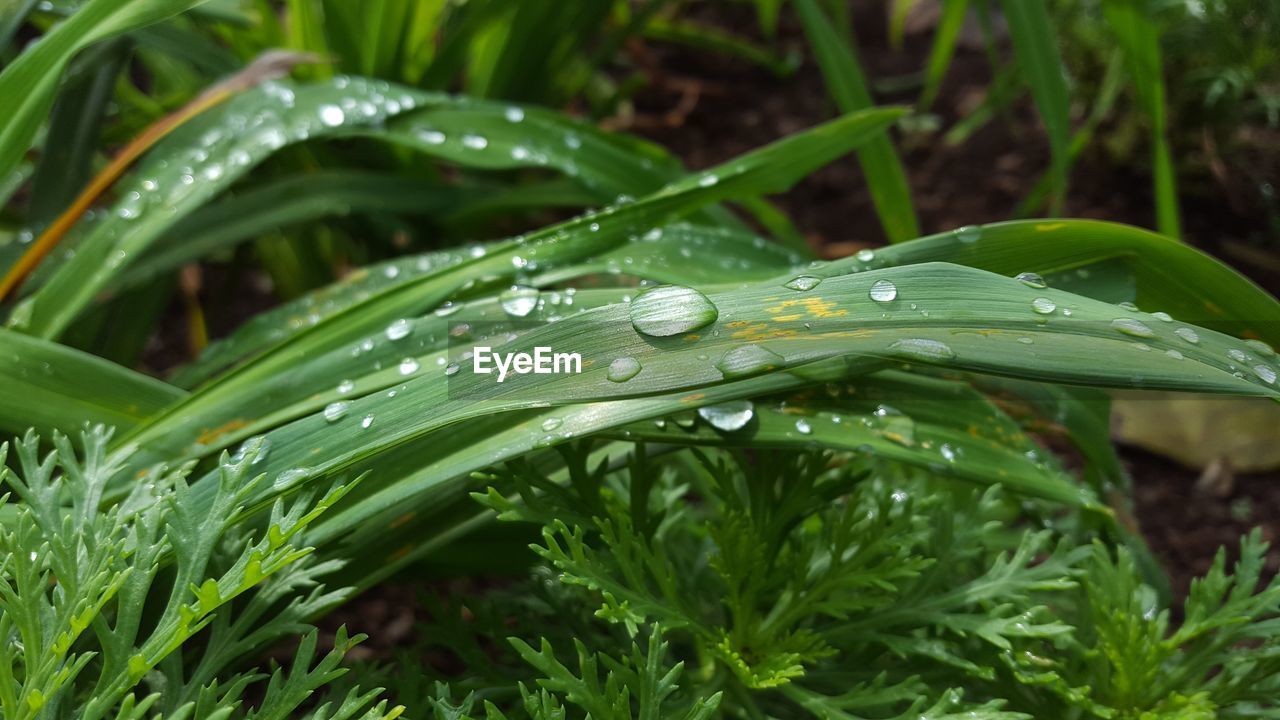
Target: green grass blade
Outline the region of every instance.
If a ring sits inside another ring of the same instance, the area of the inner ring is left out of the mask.
[[[7,433],[21,434],[31,427],[42,433],[55,429],[68,434],[80,430],[86,422],[107,424],[125,430],[131,428],[152,414],[184,397],[183,391],[90,354],[57,344],[5,330],[0,330],[0,377],[4,378],[5,387],[0,396],[0,429]]]
[[[1159,42],[1159,26],[1147,2],[1143,0],[1106,0],[1102,3],[1104,15],[1123,53],[1138,102],[1151,125],[1151,144],[1157,231],[1175,238],[1181,237],[1175,171],[1167,139],[1166,93]]]
[[[1070,98],[1063,63],[1058,49],[1057,38],[1045,3],[1025,0],[1003,0],[1002,5],[1009,27],[1017,59],[1025,81],[1031,92],[1048,137],[1051,153],[1051,173],[1054,187],[1051,197],[1051,214],[1061,215],[1067,187],[1069,163],[1069,126]]]
[[[927,110],[935,100],[951,63],[969,6],[969,0],[944,0],[941,17],[936,28],[926,67],[925,82],[918,104],[920,110]]]
[[[860,150],[858,156],[882,226],[890,242],[899,242],[919,236],[919,228],[908,182],[898,154],[887,132]],[[853,112],[873,105],[865,77],[852,49],[840,36],[814,0],[797,0],[797,9],[824,75],[829,92],[842,112]]]

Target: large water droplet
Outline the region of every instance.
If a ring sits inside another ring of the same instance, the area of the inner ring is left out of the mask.
[[[1244,363],[1248,361],[1248,356],[1242,351],[1236,348],[1231,348],[1227,351],[1227,355],[1233,360]]]
[[[730,379],[752,375],[783,367],[786,361],[783,357],[764,347],[756,344],[750,344],[730,349],[715,366],[726,379]]]
[[[319,117],[322,124],[329,127],[336,127],[342,124],[345,119],[345,114],[343,110],[336,105],[326,104],[319,107]]]
[[[858,251],[855,255],[856,259],[864,263],[868,263],[874,260],[875,256],[875,251],[865,248]]]
[[[394,321],[388,325],[384,332],[386,337],[390,340],[399,340],[409,335],[412,330],[412,325],[410,321],[402,318]]]
[[[1199,344],[1199,336],[1193,328],[1187,327],[1179,327],[1173,330],[1176,335],[1185,341],[1192,344]]]
[[[1173,322],[1173,318],[1167,313],[1162,311],[1157,311],[1150,314],[1154,317],[1159,320],[1163,322]]]
[[[301,467],[284,470],[279,474],[273,484],[273,489],[278,491],[289,488],[303,481],[311,476],[312,472],[311,468]]]
[[[524,317],[528,315],[536,308],[539,297],[539,291],[533,287],[514,286],[499,295],[500,304],[505,312],[515,317]]]
[[[504,112],[504,117],[510,122],[517,123],[523,121],[525,114],[524,109],[513,106],[507,108]]]
[[[632,357],[621,357],[612,361],[607,371],[606,378],[611,381],[619,383],[628,381],[640,372],[642,368],[641,363],[636,359]]]
[[[962,242],[967,243],[973,243],[978,241],[981,237],[982,231],[981,227],[974,225],[967,225],[956,229],[953,232],[954,236]]]
[[[326,421],[331,423],[339,420],[347,414],[349,403],[339,401],[328,404],[323,411],[323,416]]]
[[[897,298],[897,289],[894,283],[888,280],[882,279],[877,281],[870,287],[869,296],[874,302],[885,303],[891,302]]]
[[[1038,297],[1032,300],[1032,308],[1035,313],[1043,315],[1052,314],[1057,308],[1056,304],[1052,299],[1043,297]]]
[[[486,148],[488,144],[488,140],[483,136],[472,134],[465,134],[462,138],[462,144],[469,149],[482,150]]]
[[[417,372],[420,366],[418,361],[414,358],[410,357],[406,357],[399,362],[398,370],[401,375],[411,375]]]
[[[711,425],[717,429],[726,432],[731,432],[739,430],[746,426],[754,416],[754,407],[752,402],[748,400],[736,400],[703,407],[698,409],[698,414]]]
[[[360,424],[362,429],[367,429],[372,425],[375,418],[373,414],[366,414],[362,419]]]
[[[546,432],[550,432],[555,430],[561,426],[563,422],[561,418],[552,416],[545,419],[541,424],[541,429]]]
[[[808,435],[812,433],[812,427],[808,420],[802,418],[796,420],[795,425],[796,431],[804,435]]]
[[[718,319],[718,309],[706,296],[694,289],[680,286],[663,286],[644,291],[630,303],[630,319],[635,329],[642,334],[659,337],[678,335],[706,326]]]
[[[938,340],[915,338],[907,338],[894,341],[888,348],[897,355],[929,361],[945,361],[955,358],[955,352],[946,344]]]
[[[1272,357],[1276,355],[1275,350],[1269,345],[1262,341],[1254,339],[1245,340],[1245,345],[1247,345],[1261,356],[1264,357]]]
[[[1017,275],[1016,279],[1023,284],[1033,288],[1040,289],[1046,288],[1047,284],[1041,275],[1033,272],[1024,272]]]
[[[1263,381],[1268,384],[1275,384],[1277,377],[1276,371],[1272,368],[1266,365],[1259,364],[1252,368],[1254,373]]]
[[[1116,318],[1111,323],[1111,327],[1124,334],[1136,337],[1147,338],[1151,338],[1155,337],[1155,333],[1145,324],[1135,319],[1129,318]]]
[[[805,275],[801,275],[784,284],[786,288],[798,291],[808,291],[818,286],[821,282],[821,278]]]
[[[336,389],[338,394],[347,394],[351,392],[355,389],[355,383],[351,380],[347,379],[340,382]]]

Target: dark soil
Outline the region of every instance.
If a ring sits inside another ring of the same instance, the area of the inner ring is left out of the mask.
[[[796,74],[781,78],[748,61],[711,54],[704,50],[648,43],[631,46],[632,57],[649,71],[651,83],[634,99],[634,113],[613,118],[611,125],[652,139],[680,155],[692,169],[704,168],[835,116],[816,63],[808,56]],[[924,234],[961,226],[1009,219],[1024,196],[1048,166],[1048,145],[1028,97],[957,146],[946,145],[939,138],[898,138]],[[1238,550],[1239,537],[1258,525],[1268,541],[1280,537],[1280,472],[1235,477],[1215,490],[1196,490],[1200,472],[1134,448],[1121,450],[1134,479],[1136,511],[1143,533],[1170,575],[1175,594],[1184,596],[1192,578],[1206,571],[1220,546]],[[886,242],[856,162],[841,161],[817,172],[777,199],[817,252],[831,258]],[[1265,241],[1267,222],[1220,184],[1184,183],[1181,203],[1186,240],[1224,259],[1274,293],[1280,292],[1280,256]],[[1148,169],[1142,164],[1125,166],[1099,152],[1083,154],[1074,168],[1066,215],[1110,220],[1150,227],[1154,218]],[[901,51],[888,46],[883,3],[853,3],[860,58],[873,83],[903,78],[919,71],[928,52],[929,32],[908,36]],[[961,44],[933,110],[944,131],[980,102],[993,77],[984,51]],[[751,3],[704,3],[692,7],[694,19],[744,36],[759,38]],[[805,52],[803,34],[794,18],[784,11],[775,45]],[[918,88],[902,92],[879,92],[878,102],[913,104]],[[1280,571],[1280,551],[1270,553],[1269,571]]]

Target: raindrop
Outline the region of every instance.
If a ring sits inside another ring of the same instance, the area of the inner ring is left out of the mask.
[[[1155,337],[1155,333],[1148,326],[1137,320],[1130,318],[1116,318],[1111,323],[1111,327],[1124,334],[1136,337],[1147,338]]]
[[[469,149],[482,150],[488,146],[488,140],[482,136],[471,134],[465,134],[462,138],[462,144]]]
[[[694,289],[680,286],[661,286],[646,291],[636,297],[630,304],[630,318],[634,328],[642,334],[659,337],[666,337],[685,333],[708,325],[718,319],[718,309],[706,296]]]
[[[1175,349],[1170,349],[1165,352],[1165,355],[1173,359],[1178,360],[1182,360],[1186,358],[1182,353]]]
[[[746,426],[754,416],[754,407],[752,402],[748,400],[737,400],[699,408],[698,413],[704,420],[717,429],[726,432],[731,432],[739,430]]]
[[[335,127],[341,125],[345,119],[345,113],[341,108],[335,105],[327,104],[321,106],[319,110],[319,115],[321,123],[329,127]]]
[[[802,275],[791,280],[783,286],[796,291],[808,291],[818,286],[821,282],[821,278],[806,275]]]
[[[514,286],[500,294],[499,299],[501,306],[506,313],[515,317],[524,317],[528,315],[536,308],[539,297],[539,292],[536,288],[521,286]]]
[[[1032,302],[1032,308],[1035,313],[1043,315],[1047,315],[1053,313],[1057,308],[1056,303],[1051,299],[1043,297],[1037,297]]]
[[[462,304],[450,301],[446,301],[432,312],[438,317],[446,317],[455,313],[462,309]]]
[[[348,394],[354,390],[356,384],[351,380],[347,379],[340,382],[336,389],[338,394]]]
[[[1195,330],[1189,327],[1177,327],[1173,333],[1185,341],[1192,344],[1199,344],[1199,337]]]
[[[1125,301],[1118,303],[1118,306],[1124,309],[1134,312],[1139,312],[1140,310],[1137,305],[1132,302]]]
[[[1227,351],[1228,356],[1232,359],[1238,362],[1248,362],[1248,356],[1242,351],[1236,348],[1232,348]]]
[[[420,367],[419,362],[414,358],[410,357],[406,357],[399,362],[398,370],[401,375],[411,375],[417,372]]]
[[[642,368],[641,363],[636,359],[632,357],[621,357],[612,361],[607,371],[606,377],[610,381],[618,383],[625,382],[629,380],[639,373]]]
[[[446,140],[446,135],[442,132],[435,130],[422,129],[417,133],[418,137],[424,142],[431,145],[442,145]]]
[[[707,174],[702,176],[698,180],[698,185],[701,187],[710,187],[716,185],[720,179],[714,174]]]
[[[301,482],[309,477],[312,473],[311,468],[302,467],[288,469],[280,473],[273,484],[273,489],[278,490],[283,490]]]
[[[1163,322],[1173,322],[1173,318],[1167,313],[1162,311],[1157,311],[1150,314],[1154,317],[1159,320]]]
[[[942,342],[930,339],[909,338],[897,340],[889,345],[889,349],[899,355],[927,361],[943,361],[955,358],[955,353],[949,346]]]
[[[875,254],[873,250],[864,248],[858,251],[855,255],[856,259],[864,263],[870,262],[875,259]]]
[[[955,462],[958,452],[948,444],[944,444],[940,446],[939,451],[943,458],[949,462]]]
[[[812,433],[812,426],[806,419],[800,418],[795,423],[795,427],[796,431],[804,435],[808,435]]]
[[[869,297],[874,301],[881,303],[886,303],[891,302],[897,298],[897,287],[889,280],[882,279],[876,281],[871,287],[869,293]]]
[[[385,330],[385,336],[390,340],[399,340],[404,338],[410,334],[412,330],[412,325],[409,320],[402,318],[396,320],[389,324]]]
[[[327,405],[323,411],[323,416],[326,421],[331,423],[339,420],[346,415],[349,407],[348,403],[339,401]]]
[[[1025,336],[1021,336],[1017,338],[1017,342],[1021,344],[1029,345],[1034,343],[1033,338]]]
[[[374,414],[366,414],[362,419],[360,424],[361,428],[365,429],[369,428],[372,424],[374,420]]]
[[[968,225],[955,229],[953,232],[954,236],[962,242],[967,243],[974,243],[980,239],[982,231],[981,227],[974,225]]]
[[[142,204],[142,199],[140,193],[133,191],[125,195],[121,201],[117,210],[117,215],[124,219],[135,219],[141,214]]]
[[[1260,379],[1268,384],[1275,384],[1277,377],[1276,371],[1272,368],[1266,365],[1259,364],[1254,366],[1252,370]]]
[[[1256,339],[1245,340],[1245,343],[1262,357],[1272,357],[1276,355],[1275,351],[1271,346],[1264,342]]]
[[[547,417],[541,424],[541,429],[546,432],[554,431],[562,425],[562,419],[558,417]]]
[[[755,344],[750,344],[730,349],[715,366],[727,380],[757,374],[781,367],[785,365],[785,358],[762,346]]]
[[[1047,284],[1041,275],[1033,272],[1024,272],[1017,275],[1015,279],[1027,286],[1037,289],[1041,289],[1046,288]]]
[[[460,365],[455,362],[446,366],[445,371],[446,376],[452,376],[456,374],[460,371]]]
[[[507,108],[504,113],[505,118],[510,122],[515,123],[521,122],[525,116],[524,110],[521,108],[512,106]]]

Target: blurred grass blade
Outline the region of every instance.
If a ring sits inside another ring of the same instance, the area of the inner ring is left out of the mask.
[[[8,48],[19,28],[38,3],[38,0],[6,0],[6,5],[0,11],[0,53],[4,53]]]
[[[780,56],[770,49],[715,27],[689,20],[657,17],[649,22],[642,32],[645,38],[661,42],[684,45],[747,61],[763,67],[775,76],[786,77],[797,70],[797,59],[791,56]]]
[[[921,111],[927,110],[934,102],[945,78],[955,52],[957,44],[969,7],[969,0],[942,0],[942,15],[936,28],[926,67],[925,78],[925,85],[917,105]]]
[[[1070,101],[1064,66],[1058,48],[1058,42],[1046,4],[1035,0],[1002,0],[1002,5],[1009,27],[1017,59],[1026,83],[1029,87],[1047,134],[1050,146],[1053,183],[1050,208],[1054,216],[1062,213],[1067,186],[1069,163],[1069,123]]]
[[[919,227],[906,174],[887,131],[881,136],[857,151],[859,160],[882,226],[890,242],[900,242],[919,236]],[[815,0],[796,0],[796,7],[822,70],[829,92],[842,112],[853,112],[873,105],[865,77],[852,48],[838,34]]]
[[[27,150],[48,113],[63,72],[74,55],[95,42],[166,19],[197,5],[205,0],[88,0],[74,13],[47,32],[40,41],[25,50],[0,72],[0,96],[12,103],[6,110],[5,123],[0,128],[0,177],[6,177]]]
[[[1105,0],[1102,4],[1104,15],[1124,56],[1138,102],[1151,125],[1152,164],[1154,179],[1153,191],[1156,208],[1156,229],[1163,234],[1176,238],[1181,237],[1175,172],[1167,138],[1166,92],[1159,43],[1159,25],[1147,0]]]
[[[154,413],[184,397],[183,391],[90,354],[57,344],[5,330],[0,330],[0,377],[4,378],[4,390],[0,394],[0,430],[18,435],[31,427],[42,433],[55,429],[68,434],[79,430],[87,423],[101,423],[127,430]]]

